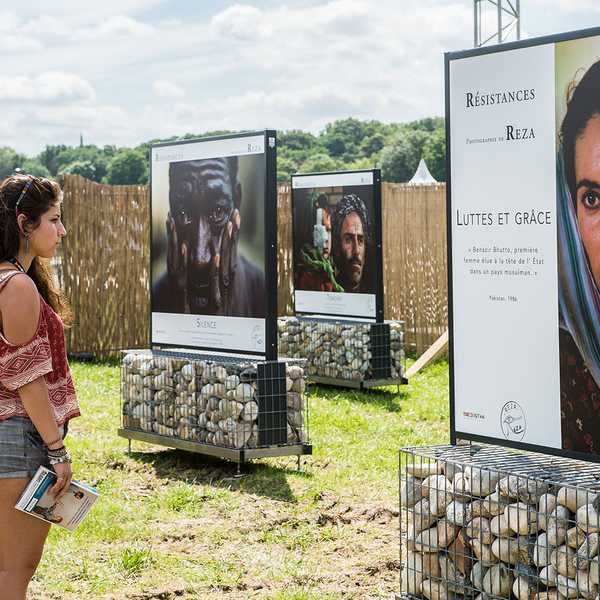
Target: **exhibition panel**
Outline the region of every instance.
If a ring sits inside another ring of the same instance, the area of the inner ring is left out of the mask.
[[[468,439],[594,460],[600,451],[600,258],[598,209],[600,194],[600,178],[594,158],[600,145],[600,62],[600,29],[446,54],[446,103],[447,109],[449,282],[452,440]]]
[[[274,130],[254,133],[153,144],[151,148],[151,243],[152,281],[151,294],[152,316],[151,343],[156,345],[197,348],[213,351],[261,354],[272,360],[276,358],[276,135]]]
[[[311,314],[365,318],[383,321],[383,295],[381,225],[381,176],[378,170],[326,173],[295,174],[291,178],[294,281],[294,305],[296,314]]]

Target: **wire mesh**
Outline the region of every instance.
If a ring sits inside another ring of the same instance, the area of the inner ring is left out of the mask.
[[[372,323],[312,318],[285,317],[278,319],[278,350],[281,357],[308,359],[307,374],[322,377],[352,381],[367,381],[377,379],[401,379],[405,373],[404,323],[397,321],[382,323]]]
[[[236,449],[309,443],[308,398],[305,361],[253,362],[234,357],[206,355],[172,351],[130,350],[121,353],[122,427],[169,437]]]
[[[597,598],[599,578],[598,535],[600,528],[600,471],[597,465],[570,459],[488,445],[405,448],[400,451],[400,525],[401,591],[407,597],[434,600],[482,597],[525,600],[562,600],[566,598]]]

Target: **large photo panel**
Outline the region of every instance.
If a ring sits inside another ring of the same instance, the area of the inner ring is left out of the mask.
[[[152,344],[267,355],[272,327],[269,323],[269,298],[273,290],[274,247],[267,243],[272,216],[268,206],[276,192],[268,172],[275,164],[275,132],[261,132],[249,134],[151,145],[152,292]]]
[[[296,314],[313,314],[364,318],[383,321],[383,289],[381,271],[381,183],[379,170],[307,174],[292,175],[292,207],[294,286],[294,306]]]
[[[586,31],[490,49],[446,55],[449,168],[448,204],[451,335],[451,423],[453,439],[472,439],[596,460],[600,452],[600,295],[598,291],[600,275],[600,177],[600,129],[600,67],[595,64],[600,55],[599,30]]]

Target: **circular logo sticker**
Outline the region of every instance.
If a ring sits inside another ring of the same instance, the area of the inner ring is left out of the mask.
[[[521,441],[526,433],[526,422],[525,415],[521,407],[518,403],[512,401],[506,403],[502,408],[500,418],[501,429],[505,438],[511,441]]]
[[[256,325],[252,331],[251,337],[253,346],[258,350],[264,350],[264,335],[262,327]]]

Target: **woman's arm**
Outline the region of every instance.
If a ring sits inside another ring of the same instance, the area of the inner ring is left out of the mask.
[[[42,376],[19,388],[18,392],[26,412],[44,441],[53,443],[49,445],[49,449],[55,449],[63,446],[60,431],[55,419],[50,401],[46,382]],[[56,501],[63,497],[67,492],[73,476],[73,472],[70,463],[58,463],[53,465],[59,479],[50,491],[51,495],[59,491]]]
[[[33,281],[28,277],[17,275],[10,280],[0,294],[0,311],[4,336],[10,344],[19,345],[27,343],[35,336],[38,328],[40,316],[40,301],[37,289]],[[17,389],[26,412],[44,441],[52,449],[60,448],[63,444],[50,401],[47,386],[43,377],[39,377]],[[57,499],[61,498],[67,491],[73,475],[70,463],[59,463],[54,466],[59,479],[49,492],[54,493],[59,492]]]

